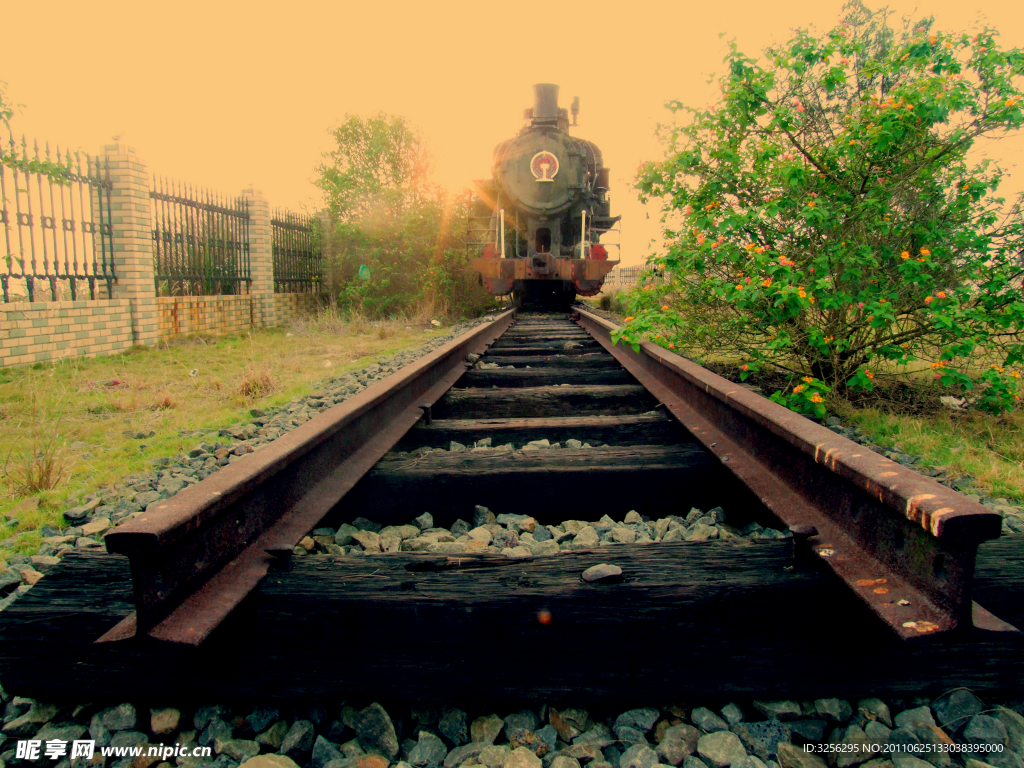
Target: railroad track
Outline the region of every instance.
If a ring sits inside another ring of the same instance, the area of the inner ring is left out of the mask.
[[[689,691],[760,693],[764,685],[797,696],[837,690],[836,668],[844,669],[845,695],[903,689],[909,684],[1017,689],[1024,678],[1024,644],[1012,625],[1024,619],[1019,597],[1024,550],[1015,537],[978,546],[999,535],[1000,517],[976,503],[656,346],[612,346],[609,323],[581,309],[571,317],[503,314],[116,529],[105,538],[110,555],[75,553],[0,616],[0,673],[6,687],[45,696],[76,688],[102,695],[191,691],[196,695],[325,696],[341,687],[396,695],[511,696],[587,694],[595,697],[671,696],[684,679]],[[723,506],[733,527],[756,523],[791,528],[792,539],[623,544],[522,559],[518,552],[397,552],[369,557],[296,557],[295,544],[314,528],[368,517],[382,525],[402,526],[427,509],[443,528],[469,517],[477,504],[547,522],[637,514],[652,519]],[[507,680],[458,673],[497,654],[519,655],[569,647],[577,660],[600,665],[612,648],[628,660],[594,680],[569,668],[521,671]],[[623,569],[616,583],[584,583],[581,572],[603,562]],[[664,665],[683,647],[730,661],[695,669],[691,661]],[[366,663],[340,668],[331,662],[343,651]],[[296,669],[296,655],[319,671],[313,680]],[[851,663],[868,648],[884,653],[863,664]],[[528,443],[545,440],[561,448],[530,450]]]

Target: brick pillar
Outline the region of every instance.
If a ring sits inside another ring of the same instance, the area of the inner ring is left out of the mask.
[[[249,188],[242,191],[243,198],[247,201],[250,218],[249,223],[249,247],[251,283],[251,294],[253,305],[253,325],[272,327],[278,323],[275,316],[273,271],[272,230],[269,204],[260,190]]]
[[[116,279],[113,288],[113,299],[128,299],[130,303],[133,344],[155,345],[158,335],[158,316],[155,292],[149,181],[146,167],[139,159],[134,148],[124,144],[104,145],[104,153],[109,165],[112,184],[111,200],[112,248]]]

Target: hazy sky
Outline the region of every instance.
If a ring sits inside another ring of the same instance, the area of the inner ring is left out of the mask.
[[[322,152],[329,147],[328,129],[348,113],[369,114],[382,110],[403,115],[422,130],[435,156],[439,181],[453,189],[489,174],[492,147],[518,130],[535,82],[560,83],[562,107],[581,97],[578,135],[596,142],[612,170],[614,210],[623,215],[623,263],[641,263],[649,240],[658,234],[656,213],[639,205],[629,186],[639,162],[661,156],[653,132],[670,98],[701,107],[715,98],[709,76],[719,73],[726,50],[723,31],[751,56],[773,42],[783,42],[794,27],[832,28],[839,16],[843,0],[697,3],[593,2],[482,2],[237,3],[188,0],[160,3],[54,1],[6,3],[0,35],[0,80],[7,81],[10,100],[26,105],[11,126],[26,135],[95,152],[115,134],[124,134],[153,174],[167,175],[231,194],[251,184],[264,191],[272,205],[314,211],[318,194],[309,181]],[[1003,47],[1024,47],[1024,13],[1018,0],[916,2],[891,0],[897,15],[935,15],[939,29],[964,31],[984,20],[1001,31]],[[1021,138],[1000,143],[995,152],[1024,169]]]

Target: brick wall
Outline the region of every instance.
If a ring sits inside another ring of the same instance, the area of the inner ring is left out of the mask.
[[[248,295],[228,296],[156,297],[159,339],[174,338],[180,336],[200,333],[217,335],[243,333],[252,328],[252,298]]]
[[[20,303],[0,304],[0,366],[6,366],[60,359],[66,357],[109,354],[127,349],[133,345],[131,301],[127,299]]]
[[[285,325],[298,316],[315,313],[318,304],[316,295],[308,293],[274,293],[273,297],[274,307],[274,316],[277,325]]]

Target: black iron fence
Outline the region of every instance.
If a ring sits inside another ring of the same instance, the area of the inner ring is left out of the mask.
[[[323,276],[323,268],[321,256],[319,222],[312,216],[277,210],[271,220],[272,229],[274,289],[276,293],[299,292],[315,293],[319,292]]]
[[[204,190],[193,190],[190,185],[154,178],[150,193],[156,296],[213,295],[228,295],[248,293],[251,283],[249,248],[249,215],[246,202],[242,197],[231,200]]]
[[[47,142],[41,156],[38,142],[34,142],[31,155],[24,135],[19,149],[9,133],[6,152],[0,147],[0,220],[4,232],[0,244],[5,248],[0,278],[4,302],[29,301],[49,301],[110,298],[115,275],[112,249],[110,209],[111,184],[108,164],[96,158],[84,157],[78,152],[57,149],[53,157]]]

